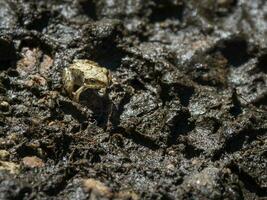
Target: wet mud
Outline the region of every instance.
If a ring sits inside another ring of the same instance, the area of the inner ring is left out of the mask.
[[[263,0],[123,0],[54,0],[48,1],[26,0],[0,0],[0,199],[124,199],[267,199],[267,172],[266,167],[267,127],[267,2]],[[103,99],[93,95],[89,90],[82,93],[78,102],[73,100],[64,90],[62,77],[63,69],[70,66],[74,59],[89,59],[110,70],[113,82],[107,90],[107,96]]]

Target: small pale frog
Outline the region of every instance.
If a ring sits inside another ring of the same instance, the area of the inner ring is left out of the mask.
[[[97,91],[100,96],[105,95],[106,93],[106,89],[111,83],[111,76],[109,70],[100,66],[99,65],[98,63],[88,60],[82,59],[78,59],[80,60],[74,60],[70,67],[64,69],[63,76],[63,81],[64,87],[68,94],[77,102],[79,101],[81,93],[85,91],[86,90],[91,89]]]

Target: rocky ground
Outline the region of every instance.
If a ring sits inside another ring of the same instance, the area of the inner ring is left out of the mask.
[[[267,1],[262,0],[75,0],[0,0],[0,163],[0,199],[134,199],[267,199],[267,172],[266,168],[267,144]],[[62,88],[62,71],[72,63],[74,59],[87,59],[92,60],[109,69],[115,82],[109,87],[107,99],[100,99],[91,106],[88,92],[84,91],[80,102],[73,101]]]

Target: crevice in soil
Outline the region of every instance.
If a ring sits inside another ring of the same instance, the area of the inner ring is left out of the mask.
[[[261,98],[257,99],[258,100],[252,103],[257,107],[263,106],[267,106],[267,94],[263,95]]]
[[[225,152],[229,153],[233,153],[242,149],[243,145],[247,143],[248,144],[252,142],[253,140],[257,139],[258,136],[263,135],[265,134],[267,130],[265,129],[261,129],[259,130],[245,130],[239,133],[238,135],[234,136],[225,142]]]
[[[66,101],[60,101],[60,106],[62,110],[65,114],[69,114],[70,115],[75,119],[81,123],[82,123],[87,120],[88,120],[88,116],[87,116],[84,114],[76,107],[70,102]]]
[[[121,66],[121,64],[122,60],[125,55],[123,51],[119,49],[115,43],[109,43],[109,45],[106,45],[100,46],[96,49],[93,51],[97,52],[101,52],[101,54],[93,54],[92,56],[92,60],[94,60],[102,66],[104,66],[111,70],[115,70]]]
[[[180,135],[183,135],[193,130],[195,126],[192,122],[189,121],[190,115],[190,113],[188,112],[186,112],[181,115],[177,116],[174,120],[173,125],[171,128],[171,132],[169,136],[168,137],[167,142],[167,146],[169,146],[177,144],[177,140]]]
[[[74,177],[76,173],[74,169],[72,168],[71,168],[64,169],[64,172],[62,174],[55,177],[52,177],[53,184],[50,185],[50,187],[46,188],[45,193],[49,196],[55,196],[57,195],[66,188],[67,185],[69,180],[73,177]]]
[[[130,132],[125,130],[124,128],[120,127],[113,131],[113,133],[119,133],[124,137],[131,140],[135,143],[142,146],[146,147],[152,150],[156,150],[160,149],[160,146],[153,141],[152,139],[133,130],[131,131]]]
[[[16,50],[13,43],[11,41],[1,38],[0,39],[0,71],[7,70],[8,68],[12,68],[15,67],[15,63],[17,62],[13,61],[17,59],[16,53]]]
[[[118,106],[118,110],[112,110],[112,112],[113,112],[111,117],[112,127],[116,129],[120,123],[120,117],[122,114],[124,110],[124,106],[129,103],[131,99],[131,95],[127,93],[126,93],[122,100],[120,102]]]
[[[152,23],[157,22],[161,22],[166,20],[167,19],[172,19],[182,21],[183,17],[184,6],[181,2],[180,4],[175,4],[165,0],[158,0],[160,1],[155,1],[156,7],[154,8],[152,8],[152,12],[149,18]]]
[[[195,157],[199,157],[202,153],[203,154],[204,151],[200,149],[198,149],[191,145],[187,144],[183,152],[185,157],[185,158],[190,159]]]
[[[92,0],[80,0],[79,3],[80,4],[83,11],[85,15],[86,15],[90,18],[94,20],[97,20],[96,6],[94,1]]]
[[[160,96],[164,104],[164,102],[166,102],[170,101],[176,97],[174,96],[178,96],[179,99],[182,105],[186,107],[188,106],[191,98],[194,93],[194,88],[192,87],[187,86],[179,84],[172,84],[168,85],[166,84],[162,84],[161,87],[161,91]]]
[[[48,12],[45,12],[41,13],[39,18],[37,18],[29,24],[27,25],[27,29],[32,30],[42,31],[43,29],[47,27],[49,22],[50,16],[50,12],[46,11]]]
[[[242,38],[235,38],[228,40],[224,41],[216,46],[214,52],[218,52],[222,54],[227,60],[229,65],[233,66],[234,67],[238,67],[245,63],[249,60],[251,56],[249,55],[248,48],[248,44],[246,40]]]
[[[244,144],[248,144],[255,140],[260,136],[265,134],[267,130],[265,129],[261,129],[257,130],[245,130],[241,131],[241,132],[225,141],[225,143],[223,148],[215,152],[213,157],[212,160],[214,161],[218,160],[226,153],[230,154],[238,151],[242,149],[244,145]]]
[[[262,72],[267,73],[267,54],[262,55],[261,57],[259,57],[258,61],[257,66]]]
[[[180,86],[178,91],[177,92],[182,105],[184,106],[188,106],[191,98],[194,93],[194,88],[192,87],[184,86]]]
[[[261,197],[266,197],[267,195],[267,189],[266,187],[262,187],[258,185],[256,181],[247,173],[237,165],[235,164],[231,164],[230,168],[232,172],[236,174],[240,180],[241,181],[243,182],[244,186],[249,192],[254,193],[258,196]]]
[[[236,91],[234,91],[232,95],[232,101],[233,105],[230,109],[230,114],[235,117],[236,117],[242,113],[242,107],[237,95]]]

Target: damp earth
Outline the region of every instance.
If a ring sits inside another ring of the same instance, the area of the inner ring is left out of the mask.
[[[157,199],[267,199],[267,194],[267,133],[267,1],[263,0],[111,0],[53,0],[49,1],[27,0],[0,0],[0,7],[0,199],[114,199],[118,200]],[[109,72],[114,80],[106,89],[105,96],[98,96],[92,87],[79,93],[79,99],[74,101],[64,89],[63,71],[72,65],[75,60],[90,60]]]

